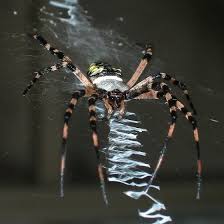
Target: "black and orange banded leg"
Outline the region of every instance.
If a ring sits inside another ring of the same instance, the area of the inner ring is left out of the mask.
[[[192,116],[192,113],[188,111],[184,105],[174,96],[170,93],[170,89],[169,88],[165,83],[161,83],[161,87],[164,93],[165,93],[165,97],[169,99],[168,102],[169,106],[177,108],[183,113],[187,120],[191,123],[193,130],[194,141],[195,141],[197,153],[197,191],[196,198],[198,199],[200,198],[201,182],[202,164],[200,157],[200,152],[199,137],[197,123],[196,119]]]
[[[64,53],[56,48],[52,47],[41,35],[35,34],[33,36],[34,39],[38,40],[41,45],[53,55],[57,56],[58,58],[58,59],[62,60],[66,58],[64,57],[66,57]]]
[[[198,199],[200,198],[201,182],[202,164],[200,157],[200,152],[199,137],[197,123],[196,119],[192,116],[192,113],[188,111],[184,105],[174,96],[170,93],[170,89],[169,88],[165,83],[161,83],[160,85],[165,95],[166,101],[168,98],[168,101],[167,101],[171,109],[172,108],[179,109],[185,116],[187,120],[191,123],[193,130],[194,141],[195,141],[197,153],[197,191],[196,198]],[[172,114],[171,115],[172,117]]]
[[[133,87],[127,92],[126,96],[127,100],[132,99],[161,99],[165,98],[170,108],[171,119],[171,123],[169,127],[167,138],[165,140],[164,146],[166,146],[170,138],[172,137],[174,130],[177,117],[176,112],[177,109],[181,111],[192,125],[193,129],[194,140],[196,145],[197,155],[197,193],[196,198],[198,199],[200,198],[201,184],[202,168],[202,164],[200,156],[200,152],[199,137],[197,123],[196,119],[192,115],[178,99],[170,93],[169,87],[164,83],[160,83],[153,82],[154,78],[150,76],[144,80]],[[166,147],[162,147],[161,154],[157,163],[154,173],[151,178],[148,185],[145,190],[147,191],[152,183],[153,179],[154,179],[163,160],[164,155],[166,151]],[[156,91],[159,83],[160,87],[161,91]]]
[[[63,197],[64,197],[64,176],[65,168],[66,156],[66,152],[68,133],[68,125],[74,108],[77,103],[79,98],[84,96],[85,94],[85,90],[79,90],[75,92],[74,92],[72,96],[72,98],[68,106],[64,115],[64,124],[62,138],[62,147],[60,167],[60,196]]]
[[[92,139],[98,165],[98,174],[102,191],[103,196],[105,204],[108,205],[108,201],[105,188],[105,180],[104,175],[103,168],[102,164],[100,160],[100,153],[99,149],[100,149],[98,133],[97,132],[96,119],[97,121],[96,114],[96,109],[95,104],[97,100],[98,96],[94,94],[88,99],[89,109],[88,107],[89,113],[89,117],[90,127],[92,130]]]
[[[93,85],[89,79],[79,70],[79,68],[72,63],[72,60],[61,51],[56,48],[52,47],[41,35],[35,34],[33,36],[34,39],[38,40],[41,45],[53,55],[57,56],[60,61],[68,63],[66,65],[66,66],[85,86],[93,87]]]
[[[168,139],[172,138],[175,127],[176,122],[177,118],[177,109],[176,104],[177,98],[173,95],[171,94],[170,89],[165,83],[160,83],[160,86],[165,99],[168,104],[170,112],[171,120],[171,122],[168,131],[167,137]],[[162,93],[158,94],[159,95]]]
[[[196,110],[190,97],[186,86],[183,82],[177,80],[173,77],[165,73],[158,73],[160,74],[155,77],[159,78],[169,81],[174,85],[180,88],[183,92],[185,96],[188,101],[191,108],[194,114],[197,114]]]
[[[37,72],[34,72],[35,76],[33,78],[24,90],[23,93],[23,95],[24,97],[33,86],[37,81],[40,78],[50,72],[53,72],[58,70],[62,68],[62,67],[66,67],[67,66],[67,62],[60,62],[58,63],[57,63],[52,66],[51,66],[44,68]]]
[[[170,112],[171,117],[171,121],[169,125],[168,132],[166,138],[165,138],[163,146],[160,152],[160,155],[153,173],[149,181],[148,185],[145,190],[147,192],[149,189],[155,178],[164,159],[165,154],[167,150],[167,147],[168,143],[171,139],[173,137],[173,133],[175,128],[177,117],[177,112],[176,114],[177,109],[176,106],[176,102],[177,98],[172,95],[171,95],[169,87],[164,83],[160,83],[160,84],[162,91],[157,92],[156,96],[160,99],[165,98],[165,99],[168,104]]]
[[[144,54],[136,70],[129,81],[128,80],[127,84],[129,88],[133,87],[143,72],[146,67],[149,63],[152,57],[152,48],[149,44],[148,47],[147,45],[144,51]]]
[[[176,104],[176,98],[170,94],[170,90],[166,84],[165,83],[154,83],[153,81],[153,77],[149,76],[149,77],[145,79],[141,82],[134,86],[127,94],[127,99],[162,99],[166,98],[165,99],[168,104],[170,109],[171,121],[166,138],[165,139],[163,147],[160,152],[160,156],[157,163],[153,173],[146,188],[145,187],[145,192],[147,192],[156,176],[159,169],[164,159],[165,154],[167,150],[167,145],[170,139],[172,138],[177,118],[176,109],[177,111]],[[157,91],[155,90],[158,85],[159,84],[160,85],[160,89],[162,89],[161,91]]]
[[[197,123],[196,119],[192,116],[192,113],[188,111],[184,105],[179,101],[176,102],[177,107],[184,115],[188,121],[189,121],[192,126],[193,130],[193,134],[196,147],[197,153],[197,191],[196,198],[199,199],[200,199],[201,184],[202,180],[202,165],[201,156],[199,140],[199,136]]]

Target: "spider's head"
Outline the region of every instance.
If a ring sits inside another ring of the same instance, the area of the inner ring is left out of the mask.
[[[99,77],[101,76],[112,75],[117,76],[121,76],[121,69],[117,69],[113,67],[109,64],[104,62],[99,61],[99,62],[92,63],[89,67],[87,74],[90,78],[90,79],[94,79]]]
[[[112,107],[114,109],[120,108],[121,104],[121,103],[124,99],[124,95],[120,90],[116,89],[107,93],[108,97],[108,101],[109,103]]]

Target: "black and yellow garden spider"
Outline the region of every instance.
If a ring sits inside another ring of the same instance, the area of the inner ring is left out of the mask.
[[[99,141],[96,124],[96,109],[95,104],[97,100],[103,101],[105,107],[109,118],[117,110],[121,119],[125,113],[125,105],[127,101],[134,99],[142,100],[143,99],[164,99],[167,103],[169,107],[171,117],[171,121],[169,125],[168,132],[166,137],[156,166],[148,185],[145,190],[149,189],[160,167],[167,149],[167,143],[172,138],[177,118],[177,110],[179,110],[191,124],[193,128],[193,134],[197,152],[197,198],[200,198],[200,191],[202,167],[200,156],[199,137],[197,123],[191,112],[187,110],[183,103],[178,100],[172,93],[168,85],[164,82],[162,80],[171,82],[182,90],[186,97],[194,114],[196,114],[196,111],[191,100],[186,87],[186,85],[165,73],[159,73],[153,76],[149,76],[142,81],[136,84],[137,81],[150,61],[152,56],[152,50],[151,46],[146,46],[141,60],[136,70],[129,81],[125,83],[122,78],[122,71],[113,67],[109,64],[102,62],[96,62],[91,64],[86,75],[75,65],[73,64],[71,59],[58,49],[52,47],[42,36],[36,34],[32,36],[52,54],[58,57],[59,62],[49,67],[44,68],[37,72],[35,72],[35,76],[23,92],[24,97],[37,80],[46,73],[58,70],[62,68],[67,68],[79,79],[84,86],[84,88],[76,91],[72,94],[71,100],[66,110],[64,117],[64,124],[62,136],[62,150],[60,170],[60,194],[62,198],[64,196],[63,183],[66,155],[66,144],[68,136],[68,124],[75,106],[80,98],[84,97],[88,97],[89,122],[92,130],[92,139],[98,163],[98,174],[105,203],[108,204],[105,188],[105,181],[102,163],[100,159],[99,145]]]

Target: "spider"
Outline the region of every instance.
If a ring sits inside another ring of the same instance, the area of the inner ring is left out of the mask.
[[[88,97],[89,124],[92,131],[92,140],[96,155],[98,175],[103,196],[105,203],[108,204],[108,202],[105,187],[105,180],[103,166],[100,157],[100,150],[99,139],[97,131],[97,122],[95,102],[99,100],[103,101],[107,114],[108,120],[114,112],[118,110],[119,118],[123,117],[125,113],[125,108],[126,102],[134,99],[143,100],[159,99],[164,100],[168,105],[171,117],[171,121],[169,124],[167,135],[164,141],[156,166],[145,190],[148,191],[152,183],[155,178],[164,158],[167,149],[167,145],[173,135],[177,118],[177,111],[179,110],[191,124],[193,129],[193,135],[196,146],[197,162],[197,191],[196,198],[200,199],[200,191],[202,167],[202,163],[200,157],[199,136],[198,131],[197,122],[193,114],[196,114],[196,111],[189,95],[185,84],[165,73],[159,73],[153,76],[149,76],[138,84],[137,82],[147,65],[151,61],[152,55],[152,48],[150,45],[146,45],[143,55],[135,72],[127,83],[124,82],[121,70],[113,67],[107,63],[99,61],[91,64],[86,74],[83,73],[77,66],[73,64],[72,60],[61,51],[53,47],[40,35],[34,33],[33,38],[37,40],[46,49],[52,54],[58,57],[59,61],[53,65],[42,69],[37,72],[34,72],[35,76],[23,92],[24,97],[37,80],[48,73],[64,68],[69,69],[80,81],[84,86],[84,88],[78,90],[73,93],[69,104],[64,115],[64,124],[62,134],[62,150],[60,166],[60,196],[64,197],[64,177],[66,154],[66,144],[68,137],[68,124],[73,112],[73,110],[80,98],[84,97]],[[182,90],[193,112],[190,112],[180,100],[175,96],[174,96],[169,87],[164,81],[169,82],[178,87]]]

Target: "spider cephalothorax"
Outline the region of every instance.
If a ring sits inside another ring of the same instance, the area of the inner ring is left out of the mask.
[[[125,92],[121,92],[120,90],[116,89],[115,90],[108,92],[108,96],[110,104],[113,105],[115,104],[115,108],[118,107],[119,107],[121,101],[125,99]]]
[[[96,101],[101,100],[104,104],[109,117],[111,116],[114,110],[118,110],[121,118],[125,113],[125,102],[135,99],[139,100],[160,99],[164,100],[167,104],[169,108],[171,119],[166,137],[156,166],[148,185],[144,191],[148,191],[155,177],[164,158],[168,141],[172,138],[177,118],[177,111],[180,111],[190,123],[192,126],[194,139],[197,151],[197,199],[200,195],[201,176],[202,166],[200,157],[199,138],[197,124],[196,120],[192,114],[196,112],[192,103],[187,90],[186,85],[165,73],[159,73],[153,76],[149,76],[142,81],[136,84],[136,83],[147,65],[150,61],[152,56],[152,50],[150,46],[147,46],[139,65],[129,81],[125,83],[121,75],[121,70],[113,67],[109,64],[104,62],[96,62],[91,64],[86,75],[80,71],[78,67],[72,63],[72,60],[62,52],[57,49],[52,47],[42,36],[38,35],[32,36],[39,41],[46,49],[59,58],[59,62],[52,66],[43,69],[35,73],[35,76],[24,91],[22,95],[25,95],[39,78],[49,72],[58,70],[64,67],[69,69],[82,83],[84,85],[84,89],[78,90],[73,93],[72,97],[64,116],[64,124],[62,138],[62,150],[60,174],[61,174],[61,196],[64,196],[63,187],[63,181],[65,165],[66,151],[66,144],[68,136],[68,123],[71,117],[74,108],[80,98],[84,97],[88,97],[89,120],[92,131],[92,139],[98,163],[98,173],[105,203],[108,204],[105,188],[103,167],[100,159],[99,142],[96,126],[96,110],[95,105]],[[193,112],[190,112],[184,105],[172,92],[165,82],[170,82],[182,90]]]
[[[123,110],[124,113],[125,108],[124,104],[121,103],[125,100],[126,94],[126,92],[121,92],[120,90],[116,89],[115,90],[108,92],[107,93],[107,98],[105,98],[109,101],[108,102],[112,108],[112,110],[120,109],[120,112],[121,116],[123,115],[121,110]]]

